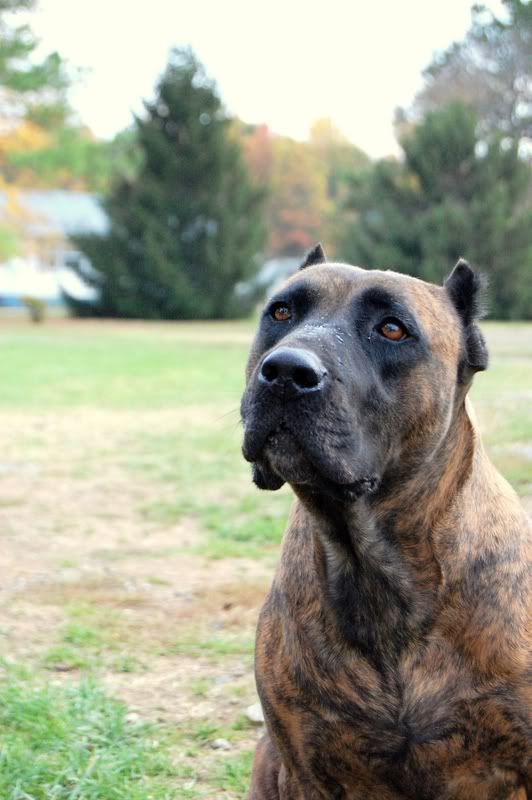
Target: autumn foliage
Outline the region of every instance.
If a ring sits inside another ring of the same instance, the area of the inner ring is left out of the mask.
[[[324,238],[330,243],[329,252],[334,248],[335,230],[343,213],[343,204],[350,179],[369,164],[369,158],[341,134],[329,119],[320,119],[313,125],[308,141],[299,141],[273,133],[266,125],[249,126],[239,125],[239,130],[249,171],[256,183],[265,187],[268,193],[266,208],[266,225],[268,233],[267,254],[271,256],[287,256],[299,254],[309,248],[320,238]]]

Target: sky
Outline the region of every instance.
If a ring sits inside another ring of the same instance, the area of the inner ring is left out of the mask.
[[[323,0],[319,3],[299,0],[148,0],[41,0],[29,19],[45,53],[55,49],[75,66],[86,69],[84,81],[71,92],[71,102],[82,120],[100,137],[109,137],[130,124],[132,111],[142,110],[142,98],[152,98],[155,83],[165,64],[171,46],[190,45],[216,82],[228,110],[248,123],[266,123],[274,132],[300,139],[306,138],[313,120],[329,116],[345,135],[374,158],[398,152],[393,132],[394,108],[409,104],[422,84],[421,72],[435,52],[462,38],[470,23],[471,0],[350,0]],[[486,3],[495,11],[500,10],[500,0]]]

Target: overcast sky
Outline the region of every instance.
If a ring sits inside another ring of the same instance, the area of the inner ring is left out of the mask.
[[[305,139],[313,119],[328,115],[352,141],[375,158],[396,151],[392,123],[395,106],[408,104],[421,84],[421,71],[433,54],[463,36],[470,24],[470,0],[381,0],[377,2],[353,0],[259,0],[141,0],[40,0],[37,12],[31,14],[31,23],[45,51],[56,49],[73,64],[90,70],[83,83],[72,94],[72,101],[82,120],[98,135],[106,138],[131,123],[131,111],[141,109],[141,98],[150,97],[171,45],[190,44],[217,82],[227,108],[247,122],[266,122],[274,132]],[[495,11],[501,8],[498,0],[486,4]]]

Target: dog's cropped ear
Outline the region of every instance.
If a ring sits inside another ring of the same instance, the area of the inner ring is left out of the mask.
[[[252,466],[252,479],[258,488],[264,490],[269,490],[274,491],[279,489],[283,486],[285,482],[265,464],[258,465],[256,462]]]
[[[481,276],[472,269],[467,261],[461,258],[457,263],[452,272],[445,281],[444,285],[448,294],[466,327],[472,322],[482,316],[484,311],[483,302],[485,283]]]
[[[317,243],[306,255],[304,260],[299,269],[303,269],[310,266],[325,263],[327,260],[326,255],[321,243]]]
[[[445,282],[444,286],[463,324],[465,331],[465,339],[467,367],[474,372],[485,370],[488,365],[488,353],[484,339],[475,321],[485,314],[484,297],[486,283],[483,277],[474,271],[465,259],[460,259]]]

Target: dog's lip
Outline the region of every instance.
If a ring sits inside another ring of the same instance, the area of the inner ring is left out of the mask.
[[[260,459],[268,445],[275,443],[275,438],[283,433],[287,433],[297,440],[295,435],[283,421],[282,421],[268,431],[259,431],[255,429],[250,429],[244,422],[244,438],[242,448],[242,452],[245,459],[252,464]]]
[[[332,496],[346,500],[354,500],[364,495],[375,494],[380,484],[380,478],[375,474],[363,475],[355,480],[332,480],[327,476],[301,443],[299,437],[283,419],[271,430],[258,436],[256,441],[251,442],[246,436],[243,447],[243,453],[246,460],[252,463],[258,463],[267,456],[267,450],[269,446],[274,448],[280,443],[276,440],[284,434],[289,436],[297,442],[305,456],[314,469],[317,481],[297,484],[303,489],[314,491],[324,490]]]
[[[376,475],[364,476],[357,480],[347,483],[336,482],[322,476],[317,473],[319,479],[316,484],[297,484],[300,488],[315,491],[323,490],[330,495],[344,499],[349,499],[353,500],[365,495],[373,494],[378,490],[380,483],[380,478]]]
[[[269,433],[260,433],[257,431],[250,432],[249,428],[245,427],[244,430],[244,437],[242,447],[242,454],[247,461],[251,463],[257,462],[260,458],[265,448]]]

